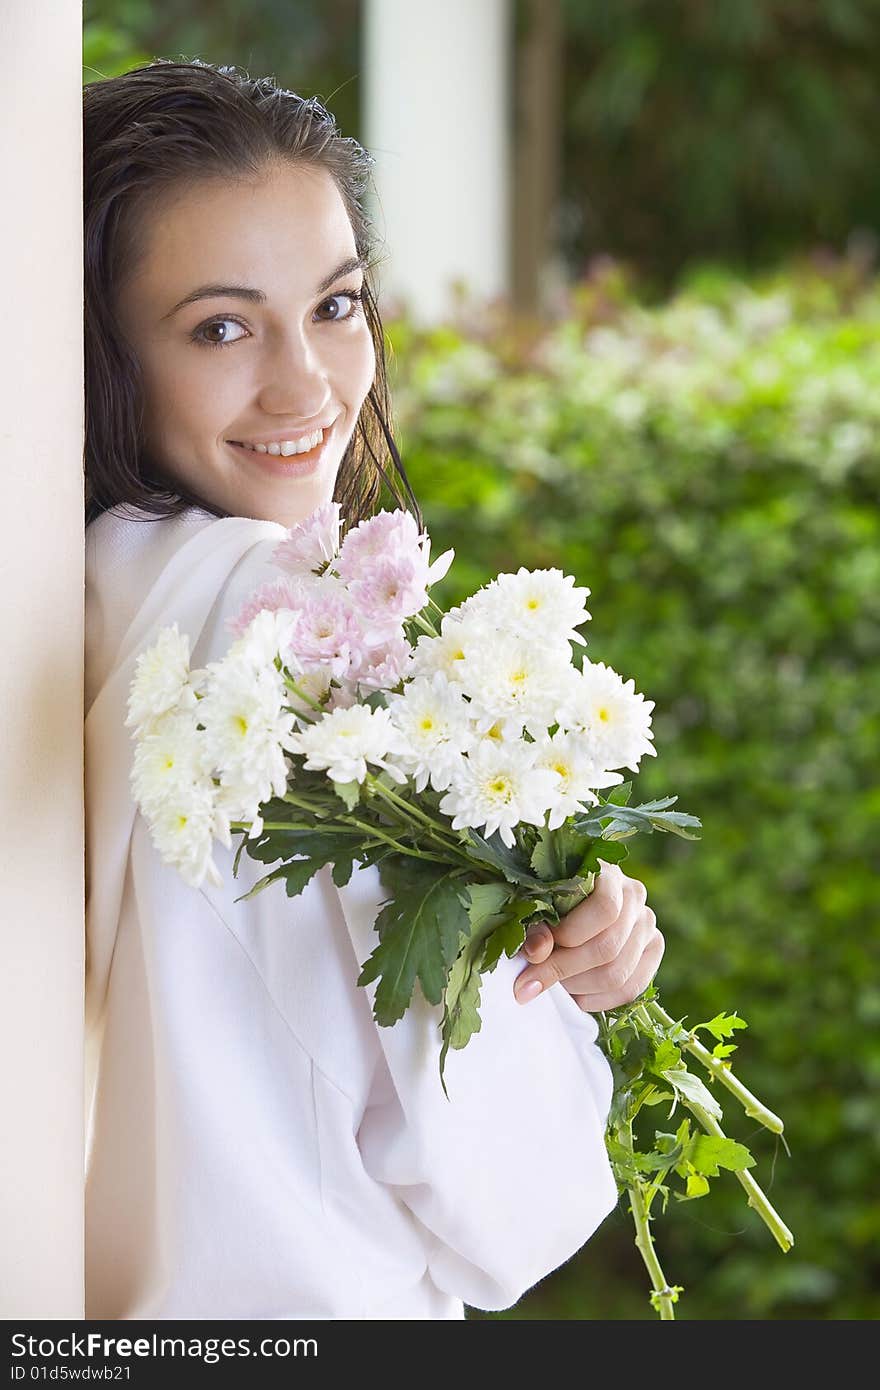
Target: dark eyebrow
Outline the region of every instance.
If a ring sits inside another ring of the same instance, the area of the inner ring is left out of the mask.
[[[264,304],[267,298],[265,293],[256,289],[239,285],[218,285],[203,285],[190,292],[161,318],[168,319],[184,306],[205,298],[224,297],[240,298],[255,304]],[[339,279],[359,269],[367,269],[367,260],[361,256],[355,256],[347,259],[338,265],[317,287],[316,294],[320,294],[327,290]]]

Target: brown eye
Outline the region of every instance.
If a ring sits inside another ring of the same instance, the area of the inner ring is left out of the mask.
[[[229,318],[218,318],[199,326],[192,335],[192,340],[200,345],[205,345],[215,347],[221,347],[241,339],[231,336],[225,331],[222,337],[212,336],[214,330],[224,329],[225,325],[233,324],[239,327],[243,327],[237,319]]]
[[[331,312],[326,316],[320,315],[326,321],[344,320],[350,318],[358,311],[361,298],[361,290],[351,290],[335,294],[324,301],[320,308],[325,309],[330,308]],[[342,309],[338,307],[340,303],[349,305],[347,309]]]

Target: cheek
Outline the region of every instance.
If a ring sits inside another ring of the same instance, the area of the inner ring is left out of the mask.
[[[198,350],[179,358],[167,353],[152,364],[149,374],[149,394],[154,416],[162,432],[167,434],[215,432],[218,420],[224,420],[237,411],[242,388],[238,373],[218,371],[209,349],[205,349],[204,356],[198,355]]]
[[[361,324],[341,352],[339,363],[344,379],[340,384],[347,398],[348,404],[359,409],[374,380],[376,363],[375,352],[372,336],[366,324]]]

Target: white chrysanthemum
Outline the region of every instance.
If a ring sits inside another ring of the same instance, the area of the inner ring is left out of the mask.
[[[585,646],[585,638],[575,630],[591,617],[583,602],[590,591],[587,587],[575,587],[574,578],[555,568],[530,571],[521,566],[516,573],[502,573],[472,596],[463,610],[462,617],[479,616],[484,622],[529,641],[545,643],[567,643],[570,639]]]
[[[287,693],[281,676],[272,665],[255,666],[245,649],[208,665],[205,693],[198,706],[199,722],[205,726],[202,736],[206,760],[221,781],[220,804],[230,819],[256,820],[258,803],[286,792],[288,767],[284,750],[295,726],[295,715],[283,708]]]
[[[442,620],[440,634],[436,637],[425,635],[420,636],[413,651],[410,672],[412,677],[433,675],[437,671],[442,672],[451,683],[457,680],[458,663],[463,660],[465,653],[464,641],[465,631],[463,624],[446,614]]]
[[[556,773],[559,779],[549,814],[548,829],[557,829],[568,816],[579,813],[584,807],[599,802],[592,789],[609,787],[621,783],[624,777],[618,772],[610,772],[595,763],[588,751],[586,742],[580,734],[559,730],[550,738],[539,739],[532,747],[535,766],[546,768]]]
[[[452,785],[440,802],[440,810],[452,818],[452,829],[485,827],[484,833],[487,838],[497,830],[507,847],[515,846],[514,827],[520,823],[543,825],[546,811],[552,803],[558,776],[547,769],[534,767],[530,744],[485,739],[475,746],[467,757],[462,757],[453,777]]]
[[[385,698],[394,725],[400,732],[406,744],[406,750],[395,755],[394,760],[414,781],[415,792],[422,792],[429,781],[436,790],[444,790],[449,786],[453,771],[460,761],[461,753],[469,740],[468,706],[457,686],[451,684],[441,670],[432,675],[420,677],[408,682],[401,694],[386,694]]]
[[[213,792],[210,782],[193,784],[180,792],[179,796],[159,807],[149,823],[152,841],[164,861],[177,869],[186,883],[193,887],[200,888],[206,877],[218,887],[222,886],[222,879],[212,859],[212,852],[215,811]]]
[[[198,710],[186,709],[169,711],[136,734],[130,778],[134,799],[148,818],[166,804],[171,803],[193,784],[210,780],[210,768],[205,765],[201,734],[196,727]]]
[[[363,782],[367,774],[367,762],[386,768],[399,783],[405,781],[405,775],[385,760],[389,753],[402,751],[403,741],[391,722],[390,712],[383,708],[375,710],[366,705],[354,704],[347,708],[337,708],[324,715],[308,728],[291,736],[288,745],[292,752],[306,755],[305,767],[310,770],[326,770],[329,779],[343,783]]]
[[[585,661],[583,667],[570,687],[570,699],[559,721],[562,727],[582,735],[588,755],[602,768],[628,767],[634,772],[638,771],[640,758],[645,754],[656,755],[656,749],[652,746],[651,713],[655,704],[635,691],[634,680],[624,681],[620,675],[605,664]]]
[[[149,826],[152,840],[162,858],[179,870],[187,883],[199,887],[206,875],[219,886],[221,881],[211,858],[212,838],[217,828],[214,784],[206,768],[194,710],[187,708],[168,712],[136,736],[130,780],[133,796]]]
[[[256,614],[240,637],[229,647],[226,656],[242,659],[256,669],[272,666],[279,655],[283,654],[284,662],[292,674],[300,669],[291,646],[291,641],[296,625],[296,613],[290,608],[262,609]]]
[[[472,702],[471,714],[479,729],[488,729],[495,721],[501,720],[505,738],[517,738],[524,726],[536,737],[558,720],[558,713],[567,695],[570,669],[569,648],[529,641],[495,630],[488,624],[483,628],[475,618],[469,623],[464,645],[464,657],[456,663],[456,678]]]
[[[161,629],[153,645],[138,655],[128,698],[128,712],[124,725],[138,730],[149,726],[164,714],[177,707],[195,704],[195,696],[189,684],[190,643],[188,634],[180,634],[176,621],[172,626]]]

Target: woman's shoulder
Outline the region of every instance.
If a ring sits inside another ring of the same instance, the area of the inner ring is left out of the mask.
[[[140,589],[148,588],[182,547],[201,536],[201,543],[192,549],[210,554],[216,547],[245,549],[263,539],[280,541],[288,532],[280,523],[243,516],[219,516],[194,505],[173,516],[159,516],[127,504],[124,509],[109,509],[93,520],[86,529],[86,585],[118,592],[117,583],[135,582]]]
[[[241,516],[220,517],[194,506],[173,517],[156,517],[128,506],[109,510],[92,521],[86,531],[85,588],[87,686],[93,695],[133,644],[142,645],[151,640],[157,628],[176,621],[196,640],[210,608],[246,555],[255,548],[272,550],[289,532],[279,523]]]

